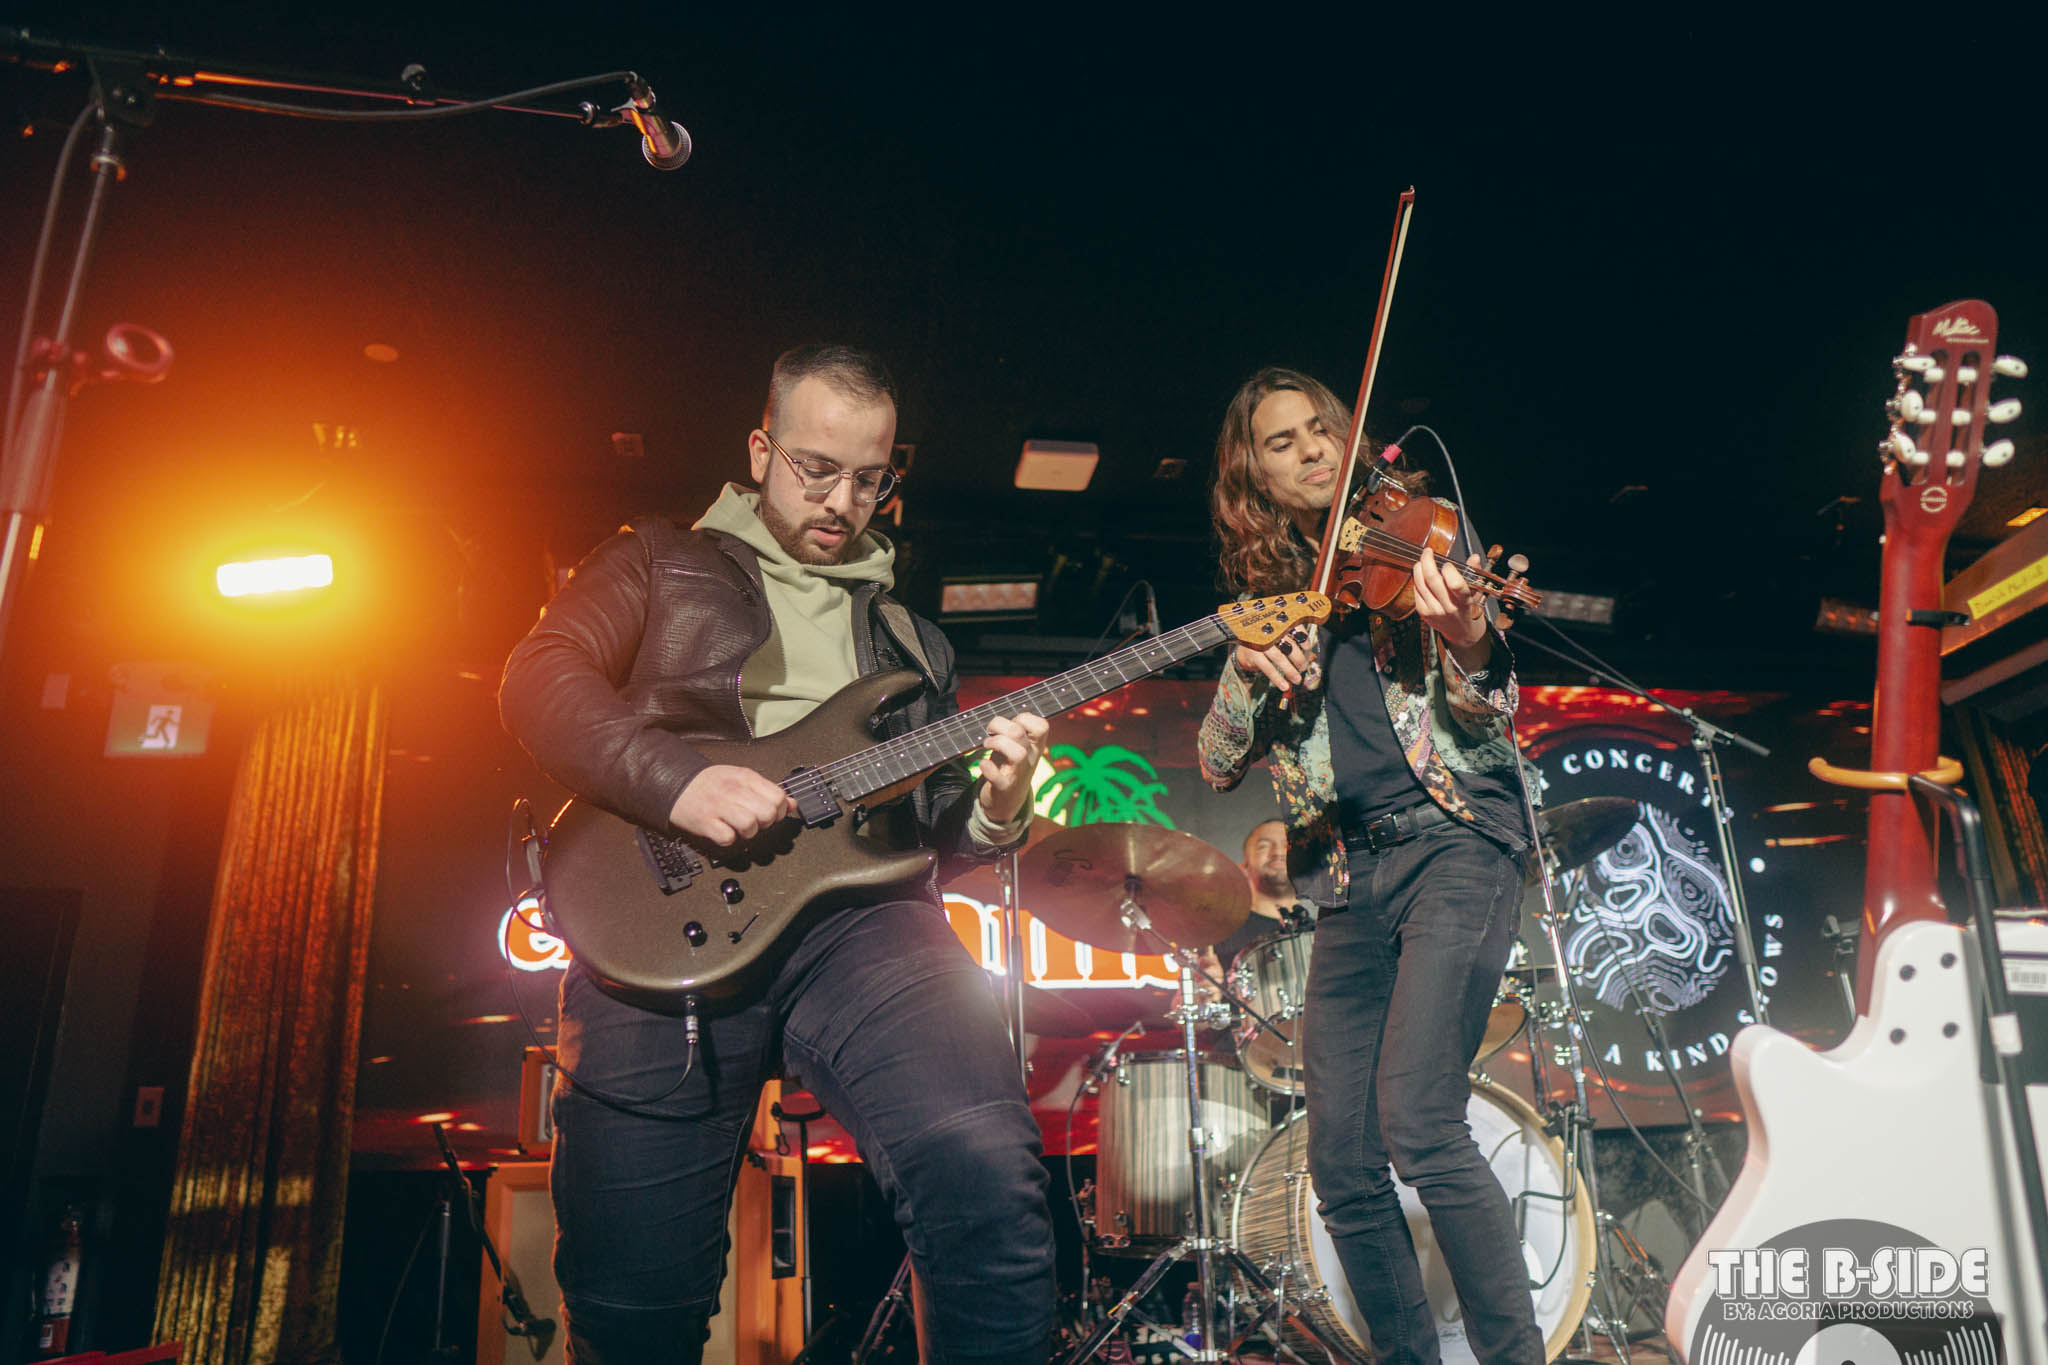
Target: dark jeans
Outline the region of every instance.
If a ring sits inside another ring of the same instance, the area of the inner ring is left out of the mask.
[[[1055,1312],[1054,1250],[1038,1134],[994,995],[936,907],[907,901],[840,912],[806,934],[757,1001],[704,1019],[697,1067],[679,1091],[647,1107],[660,1117],[620,1111],[563,1080],[553,1097],[556,1132],[551,1180],[558,1230],[554,1267],[564,1297],[571,1359],[580,1365],[698,1362],[723,1275],[728,1203],[762,1083],[785,1063],[851,1133],[902,1227],[921,1283],[923,1360],[1038,1363],[1047,1359]],[[685,1062],[684,1022],[615,1001],[572,966],[563,981],[560,1046],[563,1063],[601,1091],[635,1099],[658,1096],[672,1086]]]
[[[1307,991],[1304,1047],[1311,1179],[1349,1284],[1372,1335],[1378,1365],[1436,1365],[1440,1349],[1416,1255],[1388,1164],[1419,1194],[1457,1293],[1469,1341],[1479,1361],[1542,1365],[1545,1355],[1510,1203],[1470,1134],[1468,1074],[1517,929],[1523,877],[1520,858],[1455,821],[1436,825],[1382,851],[1351,850],[1349,908],[1320,916]]]

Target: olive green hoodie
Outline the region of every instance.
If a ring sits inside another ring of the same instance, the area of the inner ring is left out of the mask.
[[[759,493],[730,483],[694,526],[735,535],[757,553],[773,622],[770,638],[744,663],[739,684],[744,717],[757,738],[789,727],[858,676],[851,609],[853,591],[860,583],[875,582],[886,591],[893,585],[894,546],[872,527],[854,542],[852,557],[838,564],[807,564],[792,558],[758,516]]]

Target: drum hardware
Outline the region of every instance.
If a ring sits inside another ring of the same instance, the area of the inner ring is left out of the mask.
[[[1598,1225],[1584,1185],[1574,1179],[1565,1146],[1545,1131],[1537,1111],[1513,1093],[1477,1076],[1472,1078],[1467,1120],[1490,1168],[1507,1193],[1517,1222],[1537,1322],[1549,1358],[1556,1357],[1580,1320],[1591,1293]],[[1360,1365],[1373,1357],[1369,1334],[1336,1257],[1335,1246],[1316,1211],[1317,1199],[1306,1165],[1308,1119],[1296,1117],[1274,1132],[1244,1171],[1229,1227],[1229,1241],[1283,1287],[1292,1316],[1282,1325],[1281,1346],[1301,1350],[1311,1341],[1342,1365]],[[1398,1181],[1408,1222],[1416,1236],[1446,1365],[1473,1361],[1458,1335],[1456,1294],[1446,1278],[1427,1268],[1437,1265],[1425,1212],[1411,1188]]]
[[[1556,1125],[1565,1154],[1565,1195],[1576,1193],[1576,1182],[1584,1181],[1587,1206],[1596,1210],[1600,1205],[1593,1127],[1585,1076],[1585,1026],[1559,930],[1560,913],[1553,889],[1557,861],[1545,846],[1546,830],[1554,825],[1561,835],[1570,827],[1575,835],[1567,853],[1580,853],[1586,841],[1581,832],[1611,824],[1605,809],[1574,801],[1554,809],[1547,820],[1536,809],[1525,781],[1520,787],[1527,826],[1536,836],[1532,870],[1544,904],[1537,917],[1556,965],[1564,1012],[1564,1037],[1557,1061],[1572,1079],[1572,1100],[1563,1106],[1550,1105],[1545,1127]],[[1596,1319],[1622,1365],[1630,1364],[1626,1334],[1616,1316],[1615,1276],[1604,1238],[1594,1235],[1593,1279],[1604,1301],[1604,1311],[1588,1306],[1580,1324],[1584,1353],[1592,1355]],[[1520,754],[1521,743],[1511,714],[1507,719],[1510,738]],[[1531,1072],[1541,1067],[1540,1053],[1532,1033]],[[1538,1096],[1550,1093],[1540,1076],[1535,1076]],[[1596,847],[1582,862],[1598,854]]]
[[[1705,1168],[1710,1165],[1724,1196],[1732,1182],[1706,1137],[1696,1108],[1676,1067],[1663,1069],[1688,1126],[1682,1146],[1687,1169],[1691,1179],[1689,1190],[1697,1207],[1704,1212],[1715,1206],[1708,1198]],[[1661,1054],[1672,1050],[1661,1014],[1647,1004],[1635,974],[1625,963],[1620,974],[1628,992],[1633,1011],[1643,1024],[1653,1047]],[[1583,866],[1566,871],[1560,882],[1566,889],[1566,903],[1579,902],[1592,905],[1597,916],[1603,914],[1598,903],[1586,890]],[[1698,1233],[1688,1225],[1688,1233],[1696,1238]]]
[[[1226,975],[1233,988],[1225,992],[1247,1018],[1233,1033],[1234,1050],[1249,1076],[1265,1088],[1284,1095],[1302,1095],[1299,1023],[1306,1009],[1306,985],[1312,949],[1312,934],[1306,931],[1284,929],[1257,939],[1239,951]]]
[[[1195,989],[1197,949],[1175,943],[1174,937],[1155,924],[1144,900],[1147,890],[1132,843],[1107,850],[1126,866],[1118,891],[1117,921],[1130,934],[1131,952],[1140,941],[1156,941],[1178,966],[1180,997],[1173,1014],[1181,1026],[1186,1087],[1189,1163],[1193,1185],[1192,1234],[1158,1254],[1097,1327],[1064,1358],[1063,1365],[1078,1365],[1094,1357],[1135,1307],[1175,1263],[1192,1258],[1197,1266],[1197,1308],[1202,1342],[1189,1353],[1194,1360],[1221,1362],[1228,1356],[1218,1345],[1218,1261],[1224,1261],[1249,1282],[1270,1294],[1270,1281],[1228,1240],[1213,1235],[1211,1154],[1204,1116],[1196,1024],[1203,1011]],[[1189,938],[1182,941],[1202,946],[1227,936],[1248,914],[1249,891],[1234,864],[1229,866],[1241,904],[1233,923],[1221,924],[1222,916],[1193,916],[1176,906],[1175,927]],[[1083,933],[1106,933],[1094,919],[1074,916]]]

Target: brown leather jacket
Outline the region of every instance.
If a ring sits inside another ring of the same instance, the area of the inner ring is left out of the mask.
[[[665,831],[675,797],[710,762],[691,741],[749,737],[738,690],[741,666],[768,638],[772,623],[754,551],[721,531],[682,530],[666,518],[638,518],[587,555],[507,661],[499,693],[501,720],[546,774],[577,794],[634,822]],[[925,673],[928,686],[877,726],[878,743],[954,713],[957,680],[951,646],[935,625],[906,611],[929,669],[921,668],[882,612],[880,585],[868,583],[854,589],[855,652],[862,676],[904,667]],[[939,767],[897,810],[877,813],[883,837],[898,845],[913,839],[942,853],[941,878],[972,853],[966,830],[972,784],[963,761]]]

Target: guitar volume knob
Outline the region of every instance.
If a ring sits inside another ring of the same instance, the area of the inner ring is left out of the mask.
[[[744,893],[740,884],[735,878],[727,878],[720,883],[718,889],[722,898],[727,905],[737,904],[743,897]]]
[[[683,926],[683,933],[686,940],[692,947],[701,946],[706,942],[708,935],[701,923],[694,921],[690,921]]]

